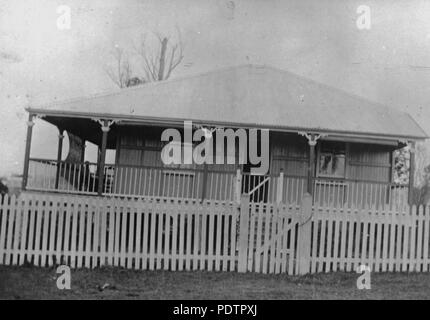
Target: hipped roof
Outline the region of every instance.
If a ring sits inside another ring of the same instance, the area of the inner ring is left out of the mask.
[[[176,122],[191,120],[197,123],[230,126],[256,127],[283,130],[346,134],[354,136],[368,136],[392,139],[408,139],[417,140],[427,138],[426,132],[407,113],[381,105],[289,72],[265,66],[245,65],[215,71],[189,77],[142,85],[110,93],[66,101],[27,107],[29,113],[39,113],[55,116],[85,116],[99,118],[118,119],[130,121],[155,121]]]

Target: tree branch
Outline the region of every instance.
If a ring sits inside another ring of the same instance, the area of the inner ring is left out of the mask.
[[[116,63],[115,68],[110,68],[106,71],[111,80],[121,88],[140,83],[159,81],[168,79],[184,58],[182,41],[178,29],[178,40],[176,43],[171,41],[169,37],[162,35],[158,33],[154,33],[155,38],[158,45],[155,50],[147,45],[146,37],[144,34],[138,45],[134,45],[134,49],[137,55],[141,58],[142,62],[143,76],[132,78],[132,70],[129,59],[121,48],[116,48],[112,55]]]

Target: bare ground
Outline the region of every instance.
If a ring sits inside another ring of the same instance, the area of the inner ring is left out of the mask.
[[[311,275],[299,277],[295,276],[279,275],[248,274],[213,272],[193,272],[145,271],[136,271],[117,268],[107,268],[92,270],[81,269],[71,271],[71,290],[58,290],[56,284],[58,275],[55,268],[17,267],[0,266],[0,299],[258,299],[430,299],[430,274],[384,273],[374,273],[371,277],[371,290],[358,290],[356,284],[359,275],[355,273],[336,273]]]

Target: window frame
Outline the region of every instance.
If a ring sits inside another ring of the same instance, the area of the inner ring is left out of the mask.
[[[346,179],[347,173],[347,156],[348,152],[347,151],[348,147],[346,142],[336,142],[339,143],[343,143],[344,145],[344,149],[343,147],[344,153],[343,175],[327,174],[321,173],[320,170],[321,156],[324,155],[330,155],[335,156],[335,154],[332,150],[331,152],[326,151],[322,151],[323,144],[329,142],[333,142],[331,141],[321,141],[321,142],[318,146],[317,151],[316,172],[316,176],[318,177],[332,179]]]

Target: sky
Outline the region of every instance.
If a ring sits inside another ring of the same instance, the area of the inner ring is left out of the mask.
[[[269,65],[286,70],[403,111],[409,112],[429,135],[430,132],[430,0],[379,0],[375,1],[353,0],[237,0],[233,1],[219,0],[208,1],[196,0],[90,0],[0,0],[0,176],[21,173],[24,155],[27,115],[24,110],[25,106],[119,90],[105,72],[114,63],[112,52],[116,45],[124,49],[134,63],[133,68],[138,73],[139,69],[134,48],[143,35],[150,37],[157,33],[177,37],[179,31],[184,47],[184,60],[171,77],[181,77],[220,68],[248,63]],[[31,156],[55,159],[58,130],[39,118],[34,126]],[[58,28],[57,21],[61,14],[56,12],[59,6],[68,6],[70,10],[70,29]],[[360,29],[356,24],[364,12],[356,10],[362,5],[370,9],[370,29]],[[65,140],[64,157],[69,149]]]

